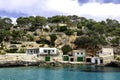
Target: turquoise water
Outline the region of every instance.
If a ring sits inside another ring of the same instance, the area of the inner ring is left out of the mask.
[[[99,67],[84,65],[80,65],[78,66],[74,66],[58,67],[22,67],[6,68],[0,68],[0,80],[120,80],[120,68],[103,67]]]

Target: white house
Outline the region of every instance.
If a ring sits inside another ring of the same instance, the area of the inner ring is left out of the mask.
[[[39,48],[39,54],[42,55],[56,55],[57,53],[57,49],[55,48]]]
[[[102,58],[102,62],[103,64],[110,63],[113,59],[114,61],[114,55],[113,48],[103,48],[97,52],[96,55],[97,57]]]
[[[57,54],[57,49],[55,48],[30,48],[26,49],[26,51],[27,54],[32,54],[45,55],[53,55]]]
[[[27,49],[26,50],[26,54],[39,54],[39,48],[29,48]]]
[[[100,57],[107,56],[114,56],[113,49],[114,48],[103,48],[97,52],[96,55]]]
[[[85,61],[86,51],[83,49],[79,49],[81,50],[74,50],[70,53],[71,55],[69,57],[69,61],[74,62],[81,62]]]
[[[91,59],[91,63],[101,65],[99,64],[103,64],[103,59],[100,57],[92,57]]]
[[[74,50],[72,51],[72,55],[78,57],[85,57],[86,53],[84,49],[79,49],[81,50]]]
[[[63,53],[59,50],[56,48],[28,48],[30,49],[26,49],[26,53],[29,54],[34,54],[38,55],[39,60],[44,61],[61,61],[62,59],[62,57]]]

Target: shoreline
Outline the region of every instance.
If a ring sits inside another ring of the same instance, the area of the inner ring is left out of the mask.
[[[57,67],[66,65],[70,66],[68,65],[85,65],[83,64],[88,65],[93,65],[97,67],[104,67],[108,66],[113,67],[120,67],[120,62],[114,61],[110,62],[112,63],[105,64],[101,64],[99,65],[91,63],[85,62],[75,62],[65,61],[59,60],[61,61],[55,60],[49,61],[45,61],[39,57],[36,56],[38,55],[34,55],[20,54],[7,54],[5,55],[0,55],[0,68],[3,67],[17,67],[24,66],[22,67],[26,66],[24,67],[31,66],[50,66]]]
[[[117,63],[111,62],[112,63],[106,64],[106,65],[95,65],[96,64],[86,63],[84,62],[84,63],[81,63],[81,62],[78,63],[78,62],[44,62],[44,61],[40,61],[38,62],[38,61],[35,62],[35,61],[33,62],[33,61],[4,61],[4,62],[0,62],[0,68],[3,68],[4,67],[52,66],[52,67],[60,67],[60,66],[73,66],[73,65],[93,65],[97,67],[120,67],[120,64],[119,64],[119,66],[118,65],[116,66],[116,65],[113,65],[113,64],[117,64]],[[112,64],[112,65],[109,65]],[[120,62],[119,62],[120,63]]]
[[[15,67],[26,66],[24,67],[31,66],[50,66],[57,67],[65,65],[75,65],[86,64],[88,63],[83,63],[69,62],[52,62],[38,61],[2,61],[4,62],[0,62],[0,68],[3,67]]]

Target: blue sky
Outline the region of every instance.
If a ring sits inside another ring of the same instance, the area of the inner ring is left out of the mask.
[[[120,21],[120,10],[119,12],[120,4],[120,0],[0,0],[0,16],[3,17],[9,17],[15,21],[16,18],[22,16],[34,16],[38,15],[48,17],[48,16],[59,15],[75,15],[82,16],[87,18],[91,18],[99,21],[100,20],[105,20],[107,18],[116,19]]]

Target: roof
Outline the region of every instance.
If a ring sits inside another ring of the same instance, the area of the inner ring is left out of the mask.
[[[25,49],[40,49],[37,47],[28,47]]]
[[[85,53],[85,49],[81,49],[79,50],[74,50],[71,52],[83,52],[84,51]]]
[[[49,48],[43,47],[28,47],[25,49],[58,49],[56,48],[51,48],[47,47]]]

